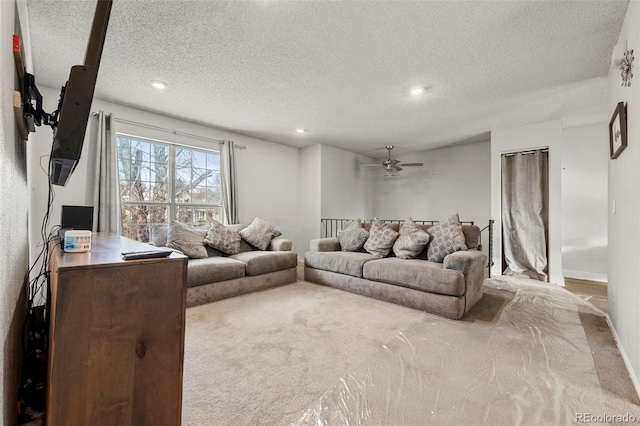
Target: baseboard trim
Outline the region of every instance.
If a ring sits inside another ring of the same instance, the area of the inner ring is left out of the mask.
[[[606,274],[587,272],[574,270],[570,270],[564,269],[563,271],[564,277],[585,280],[600,282],[604,282],[604,283],[608,282],[608,275]]]
[[[640,382],[634,371],[630,361],[621,343],[620,344],[620,339],[614,326],[608,314],[606,316],[606,320],[609,326],[617,346],[627,370],[635,389],[638,396],[640,399]]]

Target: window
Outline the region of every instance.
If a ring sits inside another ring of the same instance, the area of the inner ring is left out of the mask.
[[[203,224],[213,219],[220,220],[221,212],[220,163],[218,151],[191,148],[117,133],[116,139],[118,152],[120,191],[121,195],[123,236],[145,242],[149,241],[154,227],[176,220],[196,225]]]

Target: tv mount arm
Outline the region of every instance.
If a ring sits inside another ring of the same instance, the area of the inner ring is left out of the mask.
[[[29,132],[35,132],[35,126],[48,125],[54,130],[57,128],[59,111],[61,106],[59,101],[58,108],[50,114],[45,111],[42,106],[42,97],[35,83],[35,79],[34,75],[25,72],[24,77],[24,81],[22,93],[22,101],[24,110],[23,114],[26,127]],[[63,86],[61,90],[60,101],[63,99],[66,86]]]

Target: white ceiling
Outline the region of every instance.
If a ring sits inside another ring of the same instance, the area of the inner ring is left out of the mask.
[[[114,0],[95,96],[102,99],[197,122],[266,140],[297,146],[325,143],[360,153],[379,154],[378,149],[389,144],[399,146],[395,153],[420,150],[467,141],[488,140],[487,131],[558,118],[578,120],[596,117],[606,120],[605,81],[628,1],[252,1],[202,1]],[[27,7],[36,83],[56,88],[65,84],[71,65],[82,64],[95,5],[95,1],[27,0]],[[167,81],[168,89],[160,92],[149,84],[153,78]],[[427,87],[426,93],[416,98],[408,90],[417,85]],[[298,126],[309,130],[302,136],[294,132]]]

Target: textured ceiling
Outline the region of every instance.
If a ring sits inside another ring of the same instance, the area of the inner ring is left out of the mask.
[[[396,145],[399,153],[476,140],[490,130],[546,120],[571,117],[606,117],[605,81],[628,1],[284,1],[202,1],[114,0],[95,96],[102,99],[157,112],[280,143],[296,146],[325,143],[360,153],[372,153],[388,144]],[[71,65],[82,64],[95,5],[94,1],[27,0],[36,83],[56,88],[65,84]],[[166,80],[168,88],[161,92],[150,85],[152,79]],[[426,86],[425,94],[414,98],[408,91],[415,86]],[[305,135],[294,133],[298,126],[309,130]]]

